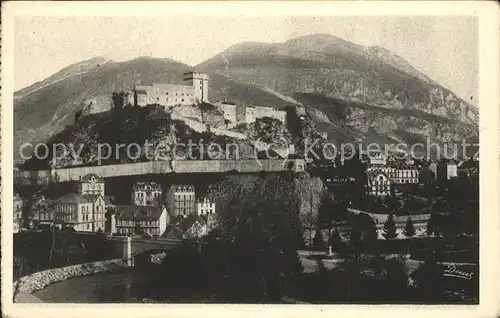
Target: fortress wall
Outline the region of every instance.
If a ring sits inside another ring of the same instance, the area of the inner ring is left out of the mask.
[[[247,137],[245,134],[228,130],[219,128],[211,128],[211,132],[212,132],[217,135],[223,135],[234,138],[239,139],[247,139]]]
[[[177,107],[173,107],[172,114],[176,113],[175,114],[182,117],[187,117],[194,118],[200,121],[201,121],[201,116],[202,118],[201,112],[198,108],[190,106],[175,106]]]
[[[261,160],[249,159],[247,160],[181,160],[173,162],[173,170],[177,173],[216,172],[229,172],[233,171],[240,172],[275,172],[286,171],[290,169],[289,163],[292,163],[292,171],[303,171],[304,167],[304,160],[271,160],[273,159]],[[302,164],[302,168],[298,167]]]
[[[16,184],[45,184],[51,182],[61,182],[76,181],[88,174],[92,173],[104,178],[120,176],[127,176],[153,174],[165,174],[174,172],[179,173],[213,173],[234,171],[239,172],[275,172],[292,170],[298,172],[304,170],[305,164],[303,159],[284,160],[280,159],[271,159],[261,160],[250,159],[246,160],[187,160],[165,161],[155,161],[135,163],[86,167],[78,167],[58,169],[51,171],[47,170],[33,171],[18,171],[14,180]]]
[[[233,123],[234,123],[237,121],[237,117],[236,112],[237,107],[236,105],[232,105],[219,103],[213,103],[215,106],[223,112],[224,119],[228,120]]]
[[[199,133],[207,131],[207,125],[196,120],[184,117],[174,111],[171,115],[172,119],[182,121],[192,129]],[[228,130],[214,127],[210,127],[210,131],[217,135],[222,135],[238,139],[247,139],[246,135],[244,134]]]
[[[187,118],[174,111],[173,113],[172,111],[171,117],[172,119],[182,121],[192,129],[199,133],[205,132],[207,129],[206,124],[200,122],[193,119]]]
[[[111,100],[111,95],[101,95],[85,100],[84,105],[81,116],[82,117],[93,114],[95,114],[111,110],[113,107],[112,98]]]

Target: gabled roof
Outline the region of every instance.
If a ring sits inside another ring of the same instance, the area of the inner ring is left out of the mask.
[[[83,176],[81,180],[81,181],[85,182],[89,182],[93,177],[96,181],[97,182],[102,182],[100,183],[104,182],[104,180],[95,174],[88,174],[84,176]]]
[[[154,182],[135,182],[133,186],[133,190],[144,190],[148,187],[149,187],[151,191],[162,191],[162,189],[160,185],[158,183]]]
[[[55,203],[55,201],[48,199],[47,199],[44,197],[38,197],[40,198],[36,198],[34,202],[32,204],[32,209],[42,209],[47,210],[51,208]]]
[[[23,200],[19,194],[17,193],[16,192],[13,198],[14,201],[23,201]]]
[[[183,233],[181,229],[175,226],[172,226],[168,228],[162,236],[164,237],[176,239],[182,239],[183,237]]]
[[[171,190],[178,192],[177,191],[181,192],[182,191],[190,192],[194,192],[195,190],[193,185],[172,185],[170,189]]]
[[[81,196],[74,193],[69,193],[57,199],[56,202],[58,204],[70,204],[87,203],[91,203],[94,201],[90,201],[90,197],[89,199],[86,195],[81,195]]]
[[[82,194],[81,197],[82,199],[92,203],[96,202],[100,196],[101,195],[93,194]]]

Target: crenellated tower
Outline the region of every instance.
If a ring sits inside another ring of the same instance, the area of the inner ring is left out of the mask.
[[[195,72],[189,72],[184,74],[183,80],[185,84],[194,87],[194,92],[195,102],[199,103],[204,102],[208,102],[208,83],[209,77],[207,74]]]

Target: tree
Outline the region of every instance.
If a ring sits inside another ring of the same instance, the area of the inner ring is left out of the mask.
[[[345,245],[338,231],[333,231],[329,239],[329,241],[328,245],[332,247],[332,251],[333,250],[337,252],[343,252],[345,248]]]
[[[374,222],[372,218],[370,216],[369,220],[367,217],[367,219],[364,231],[364,241],[370,243],[372,243],[378,239],[378,235],[375,222]]]
[[[434,233],[434,221],[431,215],[431,218],[428,219],[426,227],[426,234],[430,236],[431,235]]]
[[[220,241],[224,241],[228,244],[225,279],[229,285],[229,296],[231,301],[246,302],[279,301],[283,295],[291,295],[298,289],[297,285],[302,273],[301,264],[296,251],[303,244],[301,230],[301,226],[298,214],[299,202],[294,194],[293,174],[285,176],[275,176],[264,179],[249,193],[237,200],[239,204],[228,206],[228,213],[220,213],[226,216]]]
[[[325,249],[325,246],[321,232],[320,228],[319,230],[318,228],[315,233],[315,235],[313,240],[313,244],[314,248],[318,249],[319,250]]]
[[[405,225],[404,232],[405,236],[409,237],[413,237],[415,234],[415,228],[412,221],[410,217],[409,217]]]
[[[392,239],[396,237],[396,227],[393,213],[391,212],[388,217],[388,218],[384,224],[384,237],[387,239]]]

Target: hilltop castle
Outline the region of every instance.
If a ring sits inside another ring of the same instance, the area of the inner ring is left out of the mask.
[[[182,117],[187,117],[196,118],[201,122],[192,124],[198,124],[203,127],[199,129],[206,129],[198,110],[197,114],[195,108],[176,106],[192,106],[203,103],[210,103],[208,97],[209,77],[207,74],[196,72],[188,72],[183,74],[183,85],[160,83],[154,83],[151,85],[144,85],[136,84],[131,91],[123,92],[115,92],[110,96],[102,95],[91,98],[86,101],[83,110],[75,113],[75,121],[86,116],[111,110],[113,108],[134,107],[144,107],[150,105],[159,105],[171,109],[176,108],[175,112]],[[276,119],[285,124],[286,120],[286,112],[272,107],[251,105],[238,105],[225,101],[223,102],[218,101],[211,103],[222,113],[223,119],[227,121],[226,129],[242,123],[249,124],[254,122],[259,118],[268,117]]]
[[[153,84],[149,86],[141,85],[135,85],[134,90],[128,94],[126,104],[137,106],[143,106],[155,104],[166,106],[193,105],[208,101],[208,84],[209,76],[202,73],[192,72],[184,73],[183,80],[186,85],[160,84]]]

